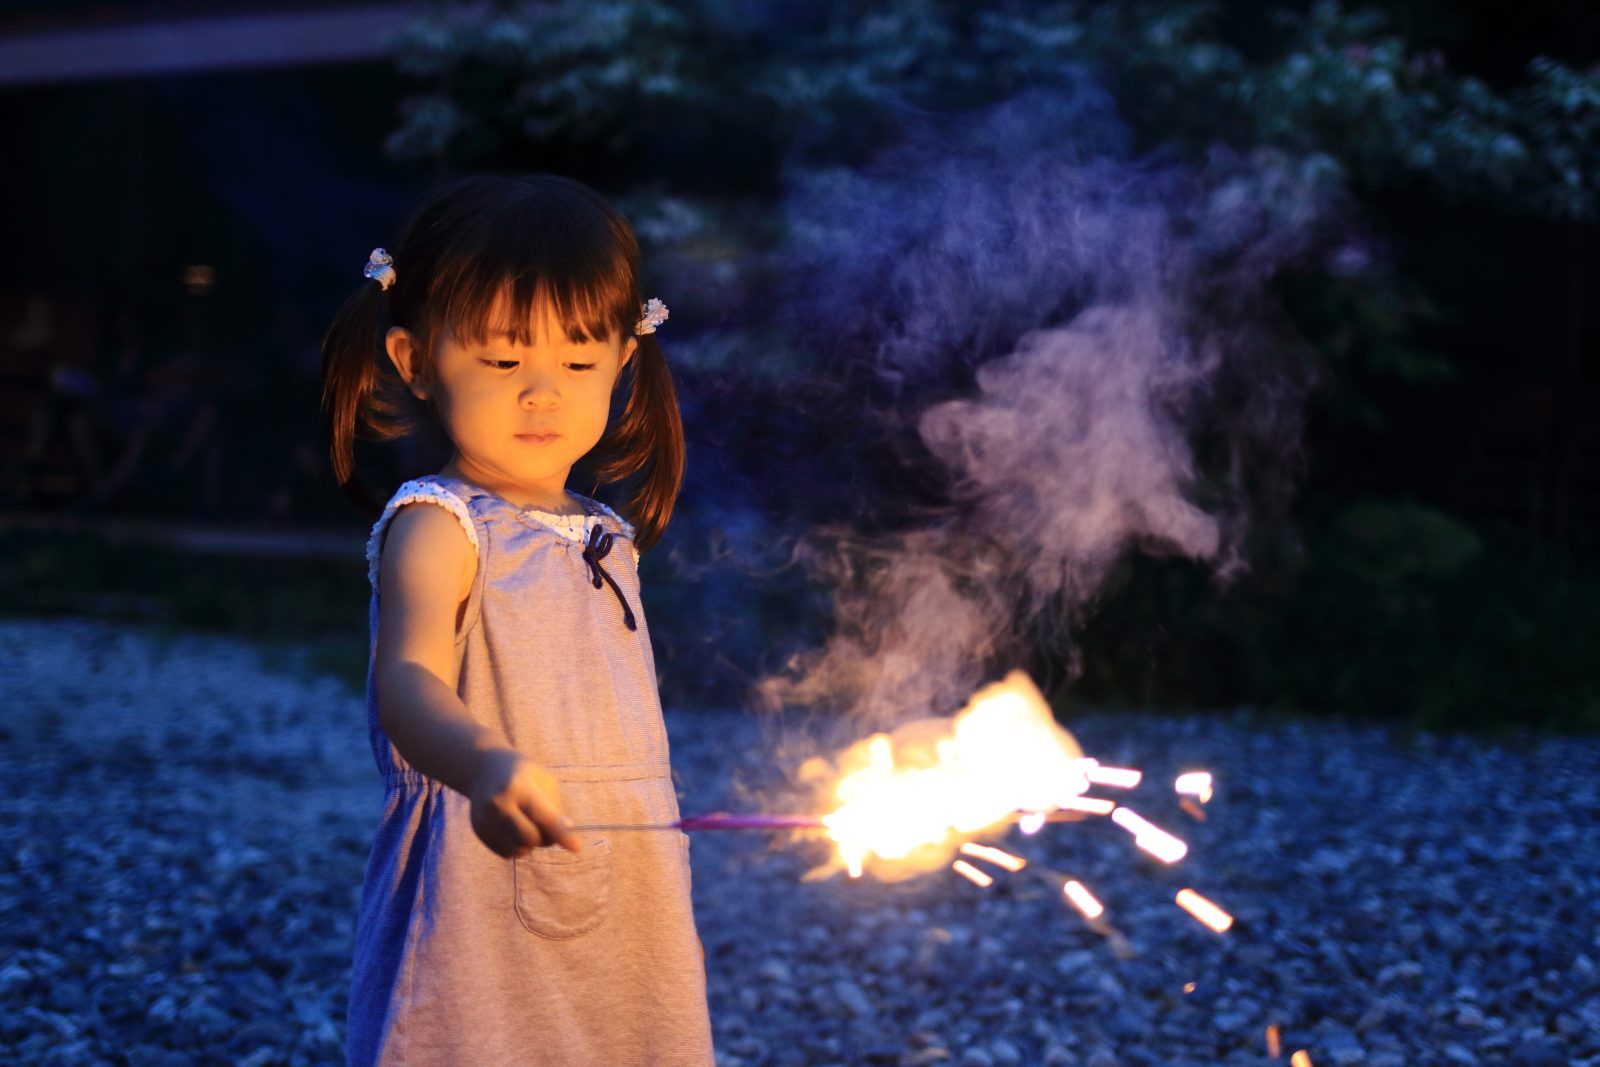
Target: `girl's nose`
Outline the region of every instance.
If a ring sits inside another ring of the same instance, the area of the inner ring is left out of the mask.
[[[524,384],[519,397],[522,406],[526,408],[540,408],[553,406],[559,403],[560,397],[553,375],[535,374]]]

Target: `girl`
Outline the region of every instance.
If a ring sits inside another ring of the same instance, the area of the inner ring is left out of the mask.
[[[640,304],[637,240],[627,223],[590,188],[563,178],[475,176],[443,186],[419,206],[392,250],[374,249],[363,286],[340,311],[324,343],[324,408],[337,480],[354,494],[353,439],[359,429],[392,439],[411,428],[407,407],[431,414],[454,448],[440,473],[403,484],[381,511],[368,545],[373,640],[368,683],[368,731],[385,790],[384,811],[365,873],[349,1003],[349,1064],[659,1067],[713,1063],[703,961],[692,918],[686,836],[673,831],[606,836],[582,833],[583,824],[669,823],[679,817],[635,562],[662,535],[682,480],[684,441],[674,388],[654,331],[667,314],[659,300]],[[599,484],[639,476],[625,515],[565,487],[580,460]]]

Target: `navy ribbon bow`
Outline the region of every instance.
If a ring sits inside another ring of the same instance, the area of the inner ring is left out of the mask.
[[[615,538],[597,522],[592,528],[588,541],[582,553],[583,558],[589,569],[589,575],[595,589],[601,589],[604,583],[608,583],[622,605],[625,625],[630,631],[637,631],[636,619],[622,591],[610,574],[603,569],[601,562],[611,550]]]

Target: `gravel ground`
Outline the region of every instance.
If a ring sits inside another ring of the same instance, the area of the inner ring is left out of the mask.
[[[1265,1028],[1278,1026],[1284,1055],[1305,1048],[1317,1065],[1600,1064],[1600,739],[1532,739],[1513,744],[1416,736],[1350,723],[1291,724],[1239,715],[1181,718],[1093,714],[1071,724],[1089,755],[1145,769],[1138,809],[1190,841],[1190,858],[1169,869],[1130,849],[1123,831],[1099,819],[1007,841],[1035,864],[1079,877],[1104,901],[1121,939],[1091,930],[1042,878],[1008,874],[986,891],[944,872],[894,884],[843,880],[801,883],[821,851],[752,834],[700,834],[693,843],[697,912],[708,959],[719,1064],[1181,1065],[1269,1063]],[[362,870],[381,797],[357,697],[308,669],[304,651],[266,652],[238,641],[82,621],[0,621],[0,774],[14,785],[0,799],[0,1062],[7,1064],[326,1064],[340,1062],[350,950]],[[669,717],[685,812],[737,805],[731,782],[764,782],[772,768],[754,724],[733,713]],[[1219,784],[1202,823],[1179,811],[1165,786],[1180,769],[1210,768]],[[1239,920],[1227,935],[1211,934],[1171,903],[1186,884],[1226,906]]]

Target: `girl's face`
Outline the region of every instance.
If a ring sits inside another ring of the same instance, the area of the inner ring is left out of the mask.
[[[598,443],[606,427],[613,386],[638,344],[635,338],[572,342],[549,308],[540,308],[532,345],[518,345],[500,325],[483,345],[468,345],[447,332],[438,340],[431,382],[418,377],[411,334],[400,328],[390,330],[386,341],[389,354],[411,391],[421,399],[431,399],[456,452],[443,472],[488,489],[517,505],[571,510],[565,487],[572,466]],[[489,322],[507,324],[500,301]]]

